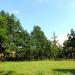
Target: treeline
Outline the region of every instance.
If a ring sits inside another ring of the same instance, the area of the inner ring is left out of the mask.
[[[75,30],[74,32],[72,28],[70,35],[69,33],[68,36],[68,40],[66,40],[63,44],[63,46],[62,46],[57,42],[55,32],[53,35],[53,41],[48,40],[45,35],[44,33],[39,26],[34,26],[32,32],[30,34],[26,31],[28,30],[24,30],[21,25],[20,21],[13,15],[15,14],[9,14],[9,13],[2,10],[0,13],[0,60],[36,60],[51,59],[60,59],[58,58],[62,59],[67,58],[74,59],[75,57]]]

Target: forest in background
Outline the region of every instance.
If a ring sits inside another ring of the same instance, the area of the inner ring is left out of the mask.
[[[14,61],[19,60],[38,60],[53,59],[75,59],[75,32],[72,28],[70,32],[70,33],[67,34],[67,37],[68,39],[64,41],[63,46],[60,45],[56,39],[56,36],[54,32],[53,36],[53,40],[52,41],[47,39],[47,38],[44,33],[39,26],[34,26],[32,32],[29,34],[22,26],[19,19],[16,18],[14,14],[11,14],[3,10],[1,11],[0,12],[0,60],[16,60]]]

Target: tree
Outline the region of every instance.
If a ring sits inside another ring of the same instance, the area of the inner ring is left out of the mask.
[[[23,56],[22,57],[23,59],[30,60],[32,59],[32,53],[31,48],[31,44],[30,40],[31,42],[30,34],[25,30],[24,30],[20,33],[19,34],[19,35],[17,39],[16,46],[17,44],[17,52],[19,57]]]
[[[20,45],[22,48],[24,45],[25,39],[27,38],[24,38],[24,35],[27,36],[29,35],[25,35],[26,33],[22,27],[20,21],[13,15],[15,14],[11,14],[4,12],[3,9],[0,13],[0,50],[2,50],[1,46],[2,47],[6,49],[5,52],[5,54],[9,54],[8,53],[8,50],[11,51],[10,54],[13,50],[14,51],[16,52]],[[6,53],[6,52],[7,52],[7,53]]]
[[[0,12],[0,48],[5,47],[5,44],[8,38],[7,34],[8,32],[7,27],[8,29],[7,25],[7,22],[4,16],[3,17],[3,13],[6,13],[2,11],[2,15]]]
[[[71,28],[71,33],[66,36],[68,36],[68,40],[66,40],[63,44],[63,53],[66,58],[75,58],[75,31],[72,29]]]
[[[58,58],[61,51],[60,46],[58,43],[59,42],[55,39],[57,38],[54,32],[53,34],[53,38],[52,36],[53,41],[51,43],[51,57],[56,58]]]
[[[44,34],[44,33],[39,26],[34,26],[34,28],[32,32],[31,33],[31,37],[33,41],[33,46],[32,44],[33,50],[33,55],[35,59],[44,59],[45,55],[44,57],[44,53],[46,49],[47,38],[46,37]]]
[[[50,59],[51,57],[51,41],[49,40],[47,40],[44,53],[44,58],[46,59]]]

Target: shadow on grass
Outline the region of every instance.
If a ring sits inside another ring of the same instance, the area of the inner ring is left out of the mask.
[[[75,75],[75,69],[54,69],[53,71],[59,72],[62,73],[70,73],[71,75]]]
[[[23,74],[18,74],[14,71],[0,71],[0,75],[25,75]]]

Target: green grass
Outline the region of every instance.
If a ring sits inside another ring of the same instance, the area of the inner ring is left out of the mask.
[[[0,62],[0,75],[75,75],[75,61],[28,61],[30,62],[26,61],[24,62]]]

